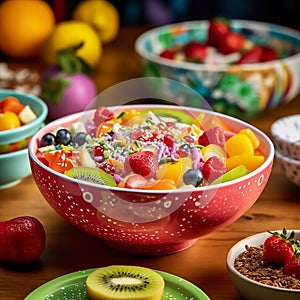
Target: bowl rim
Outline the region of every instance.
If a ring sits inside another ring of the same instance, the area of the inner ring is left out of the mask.
[[[262,172],[265,167],[273,164],[275,152],[274,145],[270,139],[263,131],[244,121],[225,114],[192,107],[168,105],[169,108],[178,109],[184,109],[194,113],[207,112],[216,116],[233,122],[237,122],[243,126],[250,129],[259,134],[266,143],[268,147],[268,154],[262,165],[245,176],[227,182],[201,187],[170,190],[144,190],[124,188],[101,185],[101,188],[114,191],[136,193],[150,194],[173,193],[179,193],[194,192],[208,190],[212,190],[220,188],[225,188],[234,185],[242,179],[246,180]],[[34,162],[44,169],[56,176],[61,177],[65,180],[75,183],[81,183],[88,186],[99,187],[99,184],[96,184],[83,181],[79,181],[62,174],[50,168],[42,163],[36,156],[33,150],[35,148],[37,140],[41,130],[45,130],[57,123],[58,124],[71,122],[80,119],[80,116],[85,113],[93,113],[96,109],[92,109],[87,111],[77,113],[62,117],[51,122],[34,134],[30,141],[28,146],[29,156]],[[133,105],[108,106],[107,109],[114,109],[118,110],[129,107],[138,109],[149,108],[149,104],[137,104]],[[152,104],[153,108],[166,108],[166,105],[156,104]]]
[[[278,131],[279,128],[282,128],[283,125],[281,124],[282,122],[291,120],[295,119],[299,121],[300,123],[300,114],[292,114],[280,118],[274,121],[272,125],[271,126],[270,131],[274,139],[278,141],[283,142],[287,144],[292,145],[295,147],[299,147],[300,149],[300,144],[299,142],[287,139],[286,136],[284,136],[280,134],[281,132],[280,130]],[[299,134],[300,132],[300,124],[299,126]]]
[[[17,128],[12,129],[3,131],[0,131],[0,137],[1,139],[11,135],[12,134],[21,134],[25,132],[31,128],[35,127],[44,122],[47,116],[48,112],[48,108],[46,104],[43,100],[36,96],[31,94],[29,94],[15,90],[4,89],[0,89],[0,93],[3,92],[8,93],[6,94],[11,94],[11,96],[15,96],[16,98],[21,97],[25,97],[39,105],[41,108],[41,114],[37,116],[37,118],[31,122],[23,125]],[[3,97],[1,100],[2,101]]]
[[[277,150],[275,152],[275,156],[280,160],[290,164],[300,166],[300,161],[299,159],[295,159],[289,156],[284,155],[284,154]]]
[[[267,232],[261,232],[244,238],[240,240],[231,247],[227,253],[226,258],[226,265],[229,272],[250,284],[259,286],[260,287],[277,291],[285,292],[294,293],[300,294],[300,289],[293,289],[283,288],[272,286],[266,285],[251,279],[242,274],[235,269],[233,262],[236,257],[233,257],[233,253],[235,249],[244,246],[245,249],[245,245],[255,246],[259,246],[258,245],[257,243],[250,243],[254,240],[259,239],[264,240],[271,235]],[[290,234],[290,232],[294,231],[296,235],[300,238],[300,230],[296,229],[290,229],[286,231]],[[277,229],[279,230],[271,230],[272,232],[276,231],[281,233],[282,229]],[[238,255],[241,253],[243,252],[239,252]]]
[[[267,62],[256,63],[239,65],[234,65],[222,64],[215,66],[207,64],[196,64],[191,62],[177,61],[159,57],[158,55],[153,56],[147,51],[143,45],[142,41],[150,36],[155,34],[157,30],[166,30],[175,27],[185,26],[189,28],[193,28],[200,25],[208,26],[210,20],[193,20],[191,21],[186,21],[168,24],[153,28],[146,31],[139,36],[137,38],[134,46],[135,50],[141,57],[158,64],[173,68],[182,68],[197,71],[201,70],[218,71],[223,71],[229,68],[235,68],[240,67],[244,69],[261,69],[263,65],[264,67],[268,67],[274,66],[274,63],[278,63],[283,62],[290,61],[300,57],[300,52],[294,54],[287,57]],[[237,19],[231,19],[231,23],[235,26],[245,27],[268,28],[272,29],[273,32],[281,32],[287,35],[300,40],[300,32],[292,28],[281,25],[266,22],[249,20]]]

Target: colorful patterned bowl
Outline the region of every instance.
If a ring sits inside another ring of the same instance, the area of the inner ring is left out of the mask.
[[[268,299],[277,300],[296,300],[300,299],[300,290],[276,287],[260,283],[245,276],[235,269],[234,264],[235,260],[240,254],[246,250],[245,246],[259,246],[263,244],[266,239],[271,235],[267,232],[263,232],[248,237],[236,243],[229,251],[227,255],[226,262],[229,275],[230,279],[237,290],[245,299],[252,300],[270,300]],[[294,230],[296,239],[300,239],[300,230]],[[282,230],[270,230],[279,232]]]
[[[265,161],[259,168],[245,176],[232,181],[211,186],[191,189],[165,190],[139,190],[98,185],[76,180],[61,174],[49,168],[40,161],[36,154],[39,141],[44,134],[52,131],[59,126],[67,126],[81,118],[81,113],[67,116],[49,123],[34,136],[29,145],[29,154],[32,173],[38,187],[44,197],[55,210],[69,222],[84,231],[102,239],[113,248],[124,252],[142,255],[163,255],[172,253],[182,250],[191,246],[202,236],[217,230],[233,222],[248,210],[256,201],[264,189],[271,172],[274,155],[274,148],[272,142],[264,133],[252,126],[242,121],[226,115],[205,111],[206,113],[217,117],[232,130],[238,131],[246,127],[251,128],[260,140],[260,146],[259,151],[266,157]],[[120,107],[111,107],[111,110],[165,108],[165,105],[125,105]],[[196,117],[204,110],[169,105],[171,109],[188,111]],[[94,110],[85,111],[84,117],[92,118]]]
[[[277,151],[281,153],[284,156],[300,161],[300,115],[291,115],[279,119],[272,124],[271,128],[271,132],[273,139],[273,141]]]
[[[179,44],[184,44],[192,40],[205,41],[207,36],[208,21],[195,21],[173,24],[151,29],[140,36],[136,41],[135,47],[142,60],[143,75],[173,79],[181,82],[191,87],[204,97],[211,106],[213,110],[235,116],[239,118],[253,118],[265,111],[292,100],[300,92],[300,78],[299,74],[300,66],[300,32],[281,26],[261,22],[241,20],[232,20],[233,29],[243,34],[249,39],[256,43],[267,43],[275,48],[282,58],[278,60],[264,63],[237,65],[221,65],[215,66],[172,60],[159,57],[159,53],[164,49]],[[198,97],[177,97],[180,105],[202,108],[202,104]],[[181,92],[164,85],[163,89],[167,90],[172,95],[177,95]]]

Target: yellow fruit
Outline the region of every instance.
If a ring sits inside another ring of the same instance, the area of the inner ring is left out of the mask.
[[[55,16],[50,6],[45,2],[41,0],[5,0],[0,5],[0,51],[8,56],[15,58],[28,58],[38,55],[43,43],[52,31],[55,25]]]
[[[72,15],[72,19],[83,21],[88,23],[95,29],[104,45],[110,42],[117,36],[119,29],[119,15],[117,10],[110,2],[103,0],[87,0],[85,1],[81,1],[75,8]]]
[[[77,50],[76,54],[84,60],[91,68],[95,67],[98,63],[100,59],[102,52],[102,45],[100,40],[97,34],[93,28],[88,24],[84,22],[80,21],[71,20],[67,20],[59,23],[56,25],[53,31],[46,41],[43,47],[43,57],[46,63],[50,65],[57,64],[57,55],[58,51],[68,48],[72,46],[76,46],[83,42],[83,46]]]

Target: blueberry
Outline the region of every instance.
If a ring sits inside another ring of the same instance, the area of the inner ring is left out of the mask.
[[[72,144],[72,136],[70,132],[66,129],[61,129],[57,131],[56,136],[56,143],[58,144],[62,144],[66,146]]]
[[[198,169],[188,169],[183,175],[183,182],[187,185],[192,185],[196,187],[200,185],[203,181],[203,177],[202,172]]]
[[[75,134],[74,137],[73,141],[74,145],[79,146],[83,145],[86,141],[86,139],[87,133],[83,132],[79,132]]]
[[[39,147],[43,147],[47,146],[54,145],[56,144],[55,137],[55,135],[51,133],[46,133],[46,134],[42,136],[41,141],[40,139]]]

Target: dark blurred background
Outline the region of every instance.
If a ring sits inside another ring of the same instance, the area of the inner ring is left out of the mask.
[[[221,16],[236,19],[245,19],[269,22],[292,27],[299,27],[300,23],[300,0],[204,0],[112,0],[107,0],[114,4],[120,14],[121,24],[132,25],[140,24],[153,25],[161,25],[174,22],[189,20],[210,19],[216,16]],[[51,4],[55,11],[59,21],[70,18],[71,12],[80,0],[46,0]]]

